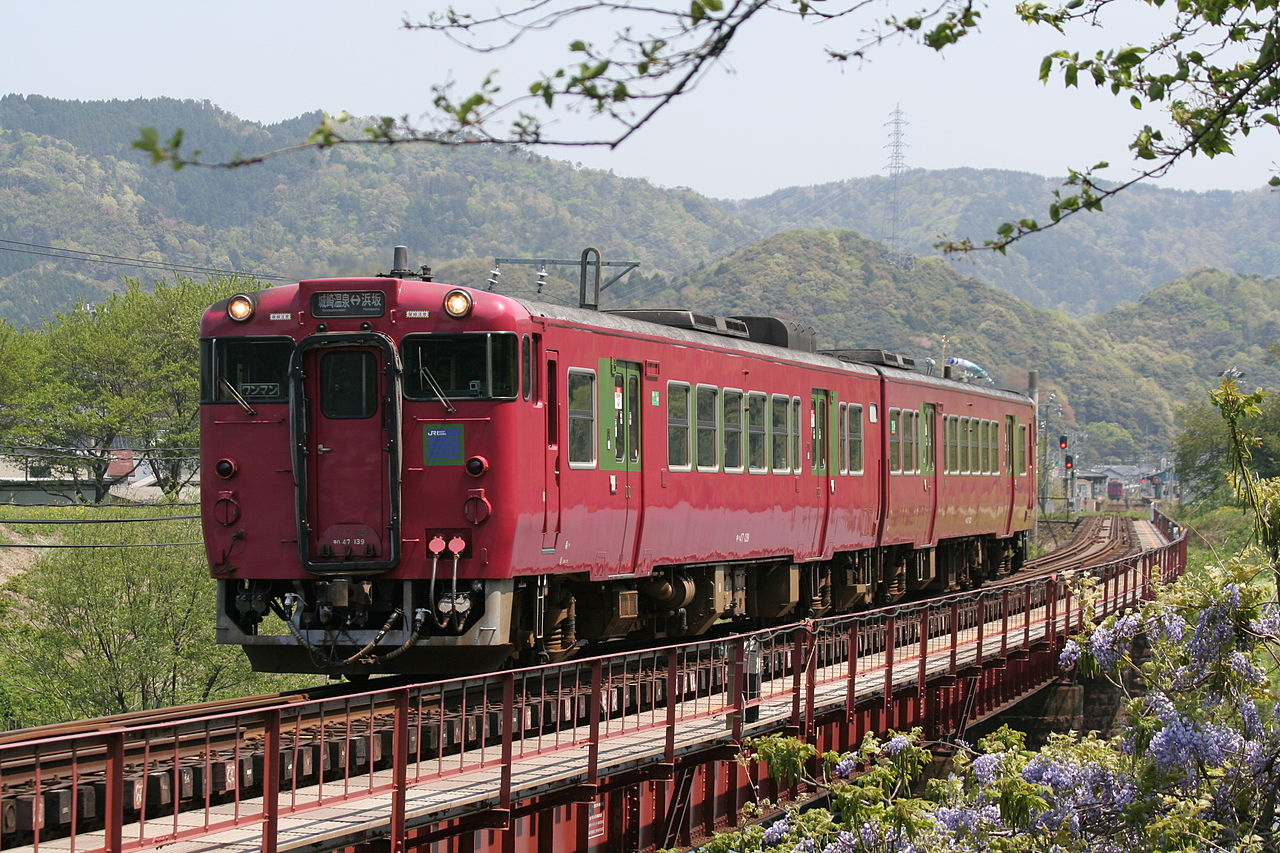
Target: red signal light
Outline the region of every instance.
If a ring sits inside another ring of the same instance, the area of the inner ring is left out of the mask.
[[[1069,454],[1064,457],[1064,467],[1068,470],[1074,469],[1074,460],[1072,455]]]

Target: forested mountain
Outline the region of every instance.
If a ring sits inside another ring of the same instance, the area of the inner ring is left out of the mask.
[[[152,167],[130,145],[143,126],[184,129],[191,146],[213,159],[270,150],[302,139],[320,118],[314,113],[267,127],[242,120],[206,102],[158,99],[90,103],[11,95],[0,98],[0,239],[18,242],[0,253],[0,316],[30,324],[75,301],[96,299],[137,269],[52,260],[37,246],[57,246],[167,262],[275,274],[287,279],[338,273],[372,273],[386,268],[389,245],[408,244],[415,260],[433,263],[504,256],[576,257],[585,245],[597,246],[608,258],[640,261],[643,275],[674,278],[767,235],[787,230],[848,228],[884,241],[889,178],[869,178],[784,190],[750,201],[717,201],[685,189],[668,189],[519,150],[492,146],[355,148],[277,157],[257,166],[232,170]],[[1109,203],[1105,215],[1085,215],[1015,245],[1005,258],[980,252],[952,263],[960,273],[979,277],[1033,304],[1084,316],[1135,298],[1160,283],[1203,265],[1262,276],[1280,276],[1280,195],[1263,190],[1251,193],[1191,193],[1140,187]],[[1056,181],[1024,173],[960,169],[910,172],[900,178],[901,249],[928,255],[940,235],[983,239],[1006,219],[1042,215]]]
[[[1005,257],[985,251],[953,259],[959,272],[981,278],[1038,307],[1055,308],[1079,317],[1104,311],[1193,269],[1205,266],[1267,276],[1280,276],[1280,193],[1263,188],[1250,192],[1188,192],[1139,185],[1107,202],[1104,214],[1080,214],[1043,233],[1013,244]],[[1048,204],[1060,181],[1029,174],[994,170],[954,169],[943,171],[910,171],[899,178],[900,249],[917,254],[937,254],[933,247],[944,234],[948,239],[971,238],[976,243],[992,238],[999,223],[1031,217],[1046,225]],[[887,204],[891,179],[876,177],[816,186],[787,188],[756,200],[723,204],[763,231],[787,228],[847,228],[888,241]]]
[[[693,191],[660,189],[643,180],[625,179],[515,149],[486,146],[361,148],[275,158],[256,166],[232,170],[189,168],[179,172],[147,165],[129,146],[141,126],[182,127],[210,159],[260,151],[298,140],[320,119],[318,114],[267,127],[241,121],[207,103],[165,100],[83,103],[11,95],[0,99],[0,239],[298,278],[334,274],[370,274],[387,268],[392,244],[409,245],[417,261],[526,255],[576,257],[588,245],[600,246],[608,257],[639,260],[646,271],[670,274],[707,262],[756,237],[757,232]],[[53,261],[44,255],[0,251],[0,316],[31,324],[74,301],[98,299],[134,269]]]

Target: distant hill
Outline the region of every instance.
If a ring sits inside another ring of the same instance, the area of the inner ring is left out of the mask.
[[[83,103],[28,96],[0,97],[0,238],[29,251],[0,251],[0,316],[31,324],[74,302],[99,298],[133,271],[126,267],[52,261],[33,246],[56,246],[187,264],[272,273],[289,279],[334,274],[370,274],[387,268],[392,244],[410,245],[416,262],[507,256],[576,257],[588,244],[602,248],[609,257],[639,260],[646,272],[671,274],[697,266],[758,237],[758,232],[693,191],[660,189],[643,180],[625,179],[514,149],[489,146],[356,148],[275,158],[256,166],[231,170],[188,168],[180,172],[148,165],[129,146],[141,127],[180,128],[211,158],[270,149],[298,140],[319,121],[319,113],[268,127],[241,121],[206,102],[167,100]]]
[[[135,269],[107,264],[73,263],[46,258],[38,246],[60,246],[160,261],[299,277],[382,271],[391,244],[408,244],[416,261],[438,264],[500,256],[576,257],[589,244],[610,258],[640,261],[642,273],[620,284],[613,298],[630,303],[644,296],[625,292],[639,282],[654,290],[655,276],[668,281],[771,234],[791,230],[851,229],[884,241],[889,179],[873,178],[786,189],[749,201],[715,201],[686,189],[668,189],[516,149],[489,146],[357,148],[276,157],[260,165],[235,170],[151,167],[130,145],[142,126],[184,130],[189,144],[212,159],[271,150],[302,139],[319,120],[318,112],[268,126],[242,120],[207,102],[166,99],[89,102],[11,95],[0,98],[0,237],[9,251],[0,251],[0,316],[31,324],[76,301],[97,299]],[[1280,196],[1270,191],[1194,193],[1139,187],[1111,203],[1103,215],[1085,215],[1013,246],[1006,258],[978,252],[950,264],[1028,302],[1083,317],[1138,298],[1148,289],[1204,265],[1250,275],[1280,276]],[[1000,221],[1027,215],[1041,217],[1057,181],[1022,173],[957,168],[942,172],[912,171],[901,177],[902,248],[927,256],[940,235],[988,237]]]
[[[1266,276],[1280,276],[1280,193],[1263,187],[1253,192],[1188,192],[1139,185],[1107,202],[1104,213],[1080,214],[1050,230],[1015,243],[1005,256],[983,251],[952,259],[959,272],[978,277],[1036,306],[1061,310],[1084,317],[1133,300],[1160,284],[1202,266]],[[1048,223],[1047,207],[1060,181],[1024,173],[994,170],[956,169],[941,171],[912,170],[900,177],[900,248],[916,254],[934,254],[939,237],[990,239],[999,223],[1029,217]],[[888,239],[887,207],[890,179],[875,177],[815,186],[788,188],[751,201],[721,204],[761,230],[849,228],[883,241]]]

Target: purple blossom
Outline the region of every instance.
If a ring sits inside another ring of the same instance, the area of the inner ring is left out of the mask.
[[[1237,650],[1230,655],[1229,662],[1233,670],[1249,684],[1254,685],[1266,684],[1266,674],[1258,667],[1241,651]]]
[[[1164,722],[1164,727],[1153,736],[1148,747],[1148,753],[1159,769],[1189,782],[1198,765],[1209,767],[1222,767],[1230,756],[1241,754],[1244,748],[1244,739],[1235,731],[1227,727],[1212,723],[1198,723],[1179,714]]]
[[[889,757],[895,757],[911,746],[910,740],[906,735],[898,734],[884,744],[882,750],[883,754]]]
[[[933,816],[937,825],[953,834],[976,834],[982,831],[1001,827],[999,807],[988,803],[979,805],[941,806],[935,811]]]
[[[1149,634],[1157,639],[1162,639],[1169,642],[1181,642],[1187,628],[1187,622],[1171,608],[1165,608],[1153,613],[1148,619],[1146,628]]]
[[[763,836],[763,845],[769,847],[775,846],[781,842],[789,830],[790,826],[789,818],[785,817],[771,824],[766,830]]]
[[[1022,776],[1026,781],[1045,786],[1051,790],[1047,799],[1051,807],[1035,817],[1035,822],[1040,826],[1053,831],[1063,829],[1078,835],[1122,810],[1135,799],[1137,792],[1130,777],[1095,762],[1078,762],[1042,753],[1032,759],[1023,770]]]
[[[1059,667],[1064,670],[1068,670],[1076,664],[1083,650],[1074,639],[1070,639],[1065,644],[1060,654],[1059,661]]]
[[[1228,646],[1234,644],[1235,634],[1231,611],[1217,604],[1202,608],[1193,636],[1187,647],[1187,651],[1194,665],[1206,668],[1215,664],[1221,659]]]
[[[1129,613],[1111,623],[1098,626],[1091,635],[1089,642],[1089,650],[1094,656],[1103,670],[1107,671],[1115,669],[1127,653],[1133,639],[1144,626],[1139,613]]]
[[[1151,691],[1146,698],[1148,708],[1157,718],[1166,723],[1173,719],[1176,715],[1176,709],[1173,703],[1166,694],[1160,691]]]
[[[972,765],[974,775],[980,784],[987,785],[993,782],[1008,753],[1000,752],[981,755],[974,759]]]
[[[1255,739],[1263,737],[1263,726],[1256,702],[1247,697],[1239,699],[1238,710],[1241,718],[1243,731],[1248,738]]]
[[[849,779],[856,773],[859,762],[854,754],[848,754],[841,759],[835,766],[833,772],[838,778],[845,779]]]
[[[1253,621],[1250,627],[1253,632],[1268,637],[1280,637],[1280,603],[1274,602],[1269,602],[1262,606],[1263,614]]]

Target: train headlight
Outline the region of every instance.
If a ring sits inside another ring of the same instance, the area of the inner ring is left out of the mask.
[[[236,474],[238,467],[233,459],[224,458],[217,461],[214,467],[217,476],[227,480]]]
[[[465,462],[465,470],[467,474],[473,477],[479,477],[487,471],[489,466],[487,460],[481,456],[473,456]]]
[[[446,313],[457,319],[462,319],[470,314],[473,306],[472,298],[467,291],[459,289],[453,289],[445,296],[443,307]]]
[[[253,316],[255,308],[253,299],[249,296],[245,294],[237,294],[231,298],[228,302],[226,311],[229,318],[237,322],[244,322],[248,320]]]

